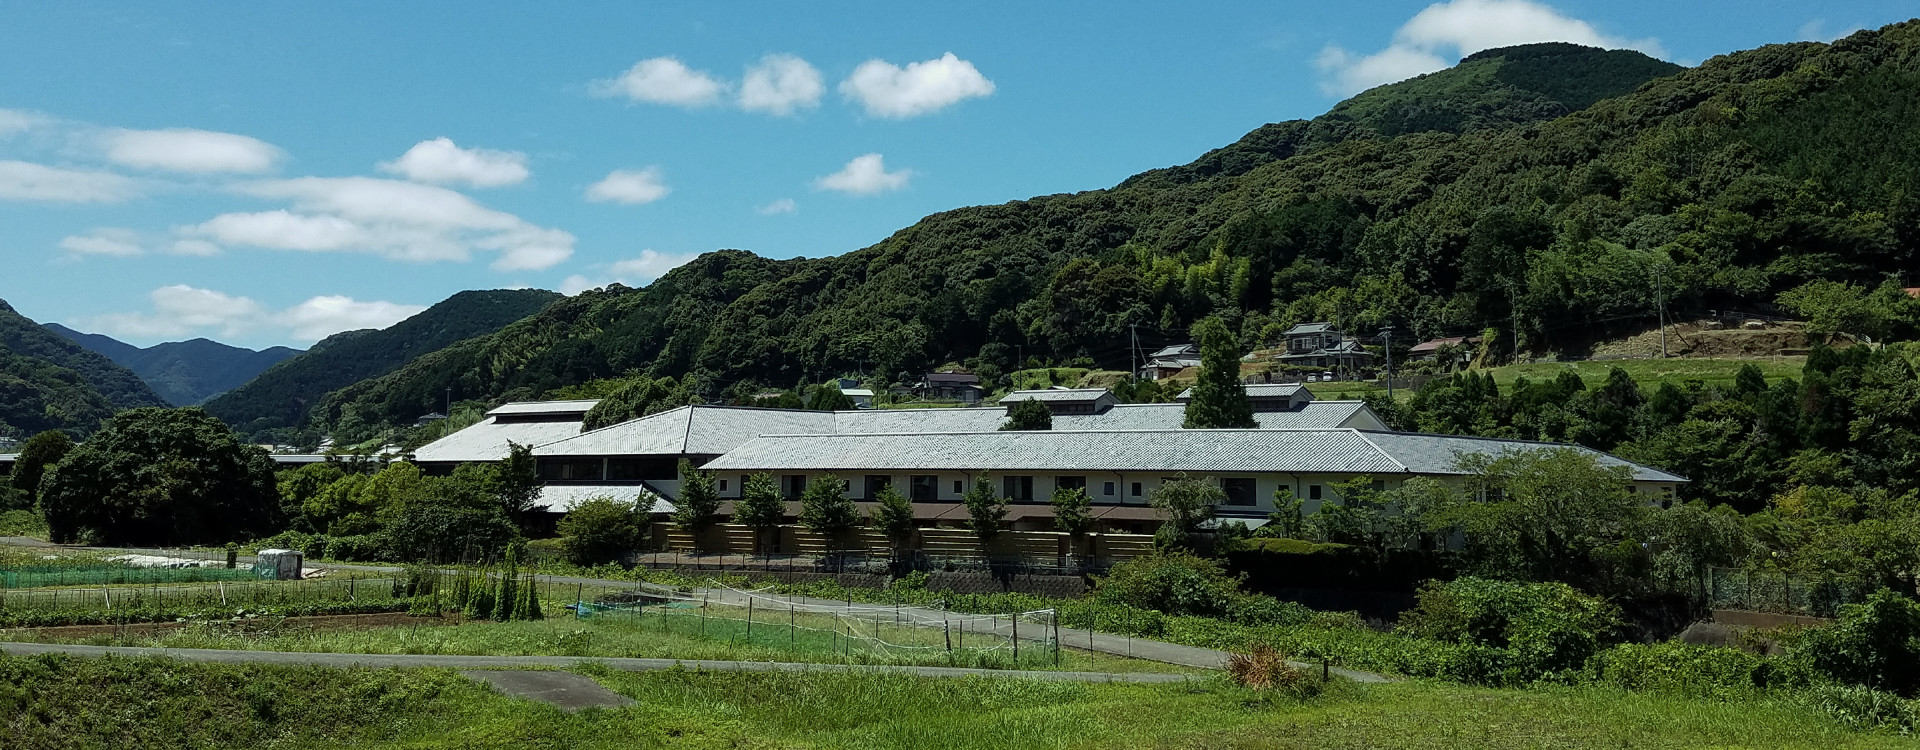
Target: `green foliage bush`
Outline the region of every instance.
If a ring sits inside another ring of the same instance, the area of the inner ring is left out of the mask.
[[[1581,669],[1589,658],[1617,639],[1621,621],[1617,607],[1560,583],[1517,583],[1467,577],[1451,582],[1432,582],[1420,591],[1417,606],[1401,615],[1400,630],[1414,637],[1488,650],[1487,659],[1503,661],[1499,682],[1524,683],[1549,674]]]
[[[1862,604],[1844,606],[1837,624],[1805,630],[1792,650],[1793,656],[1804,661],[1809,668],[1841,684],[1856,685],[1909,697],[1920,691],[1920,603],[1882,588]]]
[[[634,504],[621,502],[605,496],[595,496],[576,504],[558,523],[557,530],[561,537],[567,560],[573,564],[585,567],[620,560],[623,555],[637,548],[643,532],[646,517]]]

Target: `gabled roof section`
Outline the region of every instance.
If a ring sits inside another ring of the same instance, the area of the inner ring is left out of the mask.
[[[510,421],[503,422],[496,416],[491,416],[481,422],[455,432],[414,451],[415,460],[422,462],[487,462],[504,460],[509,453],[509,442],[535,446],[579,434],[580,421]]]
[[[1333,324],[1329,322],[1313,322],[1297,324],[1282,334],[1287,336],[1317,334],[1335,331]]]
[[[1684,477],[1628,461],[1584,446],[1491,438],[1377,431],[1362,431],[1366,438],[1417,474],[1462,474],[1456,466],[1459,456],[1474,454],[1494,456],[1515,451],[1570,449],[1593,456],[1604,466],[1627,466],[1635,481],[1683,483],[1689,481]]]
[[[1164,347],[1150,354],[1148,358],[1170,358],[1197,357],[1199,352],[1197,347],[1189,342],[1184,344],[1176,344]]]
[[[999,404],[1008,405],[1031,399],[1047,403],[1091,403],[1113,395],[1107,388],[1081,388],[1075,389],[1055,388],[1042,390],[1016,390],[999,400]]]
[[[537,447],[535,454],[545,456],[665,455],[718,455],[760,435],[781,432],[827,432],[834,428],[834,412],[705,405],[689,405],[556,440]]]
[[[1299,383],[1251,383],[1243,385],[1246,395],[1250,398],[1268,399],[1273,398],[1302,398],[1309,400],[1313,398],[1311,391],[1306,389],[1304,385]],[[1177,399],[1191,399],[1193,388],[1188,388],[1176,396]]]
[[[537,415],[551,415],[574,414],[583,416],[599,403],[599,399],[582,399],[578,400],[515,402],[502,405],[487,412],[487,416],[506,415],[526,416]]]

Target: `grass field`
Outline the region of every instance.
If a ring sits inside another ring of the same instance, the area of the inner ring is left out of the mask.
[[[160,634],[44,635],[18,631],[5,636],[10,640],[71,642],[101,645],[339,653],[582,656],[976,667],[993,669],[1078,670],[1109,672],[1201,673],[1196,669],[1065,648],[1057,660],[1044,644],[1024,643],[1017,662],[1003,637],[962,636],[953,652],[943,649],[945,633],[938,629],[882,625],[880,635],[896,648],[874,648],[869,640],[844,638],[830,631],[842,620],[815,615],[796,615],[797,629],[787,627],[788,613],[760,614],[762,619],[750,634],[740,608],[715,606],[711,618],[681,609],[663,622],[656,611],[637,617],[603,616],[574,621],[558,601],[543,604],[551,620],[500,622],[423,618],[410,625],[347,630],[321,630],[278,619],[204,623]]]
[[[1594,690],[1492,690],[1410,683],[1370,686],[1334,682],[1317,696],[1302,698],[1250,692],[1217,679],[1178,685],[1076,684],[981,678],[939,680],[904,676],[789,673],[612,672],[589,666],[579,671],[640,702],[631,708],[566,713],[544,704],[500,696],[447,670],[373,670],[186,664],[154,659],[0,658],[0,740],[11,750],[126,747],[441,748],[887,748],[995,750],[1001,748],[1667,748],[1723,747],[1847,749],[1913,746],[1909,738],[1851,730],[1799,706],[1771,701],[1719,702]]]
[[[1635,359],[1545,363],[1512,365],[1477,371],[1491,373],[1503,392],[1522,376],[1536,382],[1554,379],[1563,370],[1573,370],[1590,388],[1603,384],[1612,367],[1624,370],[1644,387],[1655,387],[1663,381],[1681,385],[1690,380],[1699,380],[1710,385],[1731,386],[1740,368],[1748,364],[1758,366],[1770,382],[1800,377],[1805,357],[1781,357],[1772,359],[1711,359],[1703,358]],[[1384,386],[1369,382],[1342,381],[1306,384],[1309,390],[1322,399],[1343,397],[1356,398],[1365,394],[1386,392]],[[1414,389],[1398,388],[1395,396],[1400,400],[1410,399]]]

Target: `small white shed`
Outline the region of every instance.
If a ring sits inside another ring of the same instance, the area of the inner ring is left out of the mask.
[[[270,580],[296,580],[301,578],[303,555],[299,550],[277,549],[259,549],[253,571],[260,578]]]

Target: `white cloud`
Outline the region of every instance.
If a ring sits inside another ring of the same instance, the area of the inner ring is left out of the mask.
[[[107,172],[58,168],[23,161],[0,161],[0,199],[72,203],[106,203],[121,202],[138,194],[136,182],[124,176]]]
[[[316,296],[278,312],[250,298],[184,285],[169,285],[150,292],[150,311],[103,315],[83,320],[83,325],[109,334],[137,338],[174,338],[192,335],[212,334],[230,337],[261,331],[279,331],[298,341],[314,341],[337,332],[366,328],[384,328],[427,309],[423,306],[379,301],[361,302],[345,296],[332,295]]]
[[[221,251],[219,246],[205,240],[191,239],[182,239],[172,243],[168,251],[170,254],[186,256],[212,256],[219,255]]]
[[[279,149],[263,141],[242,135],[192,129],[167,129],[163,130],[116,130],[107,135],[107,158],[115,163],[132,167],[194,173],[258,173],[272,170],[283,154]]]
[[[904,188],[912,174],[911,170],[903,169],[893,172],[886,172],[881,153],[871,153],[854,158],[837,173],[819,178],[815,182],[816,188],[858,195],[870,195]]]
[[[1660,58],[1667,54],[1656,38],[1633,40],[1604,34],[1588,22],[1564,15],[1550,6],[1528,0],[1453,0],[1428,6],[1400,27],[1389,47],[1371,55],[1360,55],[1330,43],[1315,60],[1322,75],[1322,89],[1330,94],[1347,95],[1449,66],[1448,60],[1490,48],[1537,42],[1559,41],[1611,49],[1635,49]]]
[[[524,153],[473,148],[461,148],[448,138],[441,137],[417,143],[396,160],[379,164],[381,170],[413,181],[438,184],[461,183],[475,187],[494,187],[519,183],[528,178],[527,157]]]
[[[346,296],[328,295],[313,297],[281,312],[274,319],[278,325],[288,328],[296,339],[311,341],[344,331],[370,328],[383,329],[425,310],[425,306],[400,304],[383,301],[362,302]]]
[[[181,238],[271,249],[323,252],[336,251],[373,253],[389,259],[418,262],[467,260],[475,250],[499,252],[493,267],[500,270],[538,270],[558,264],[571,255],[575,237],[561,230],[536,226],[512,214],[486,208],[465,195],[445,188],[408,182],[362,177],[334,178],[306,177],[249,183],[238,189],[254,196],[290,200],[292,209],[223,214],[200,224],[177,229]]]
[[[902,68],[880,59],[872,59],[860,65],[839,87],[842,94],[861,103],[870,115],[892,118],[906,118],[934,112],[968,98],[988,96],[995,91],[995,85],[978,71],[971,62],[960,59],[950,52],[937,59],[911,63]]]
[[[634,101],[666,104],[687,107],[700,107],[716,103],[726,88],[724,83],[705,72],[692,70],[673,57],[658,57],[640,61],[615,79],[594,82],[589,89],[594,95],[606,97],[624,97]]]
[[[628,205],[650,203],[666,197],[671,191],[663,182],[658,167],[651,166],[641,170],[615,170],[602,180],[589,187],[586,192],[586,199],[594,202],[615,202]]]
[[[1862,30],[1861,26],[1856,25],[1843,27],[1837,31],[1826,29],[1826,20],[1822,18],[1817,18],[1809,21],[1801,26],[1796,33],[1796,40],[1801,41],[1812,41],[1830,43]]]
[[[759,207],[756,211],[762,215],[773,215],[794,213],[798,210],[796,202],[792,198],[781,198]]]
[[[595,278],[577,274],[569,276],[560,283],[559,288],[560,293],[572,296],[586,290],[600,288],[615,282],[631,286],[643,286],[672,270],[697,258],[699,253],[661,253],[651,249],[645,249],[636,257],[622,260],[597,268],[605,271],[603,276]]]
[[[63,238],[59,244],[62,249],[75,256],[93,256],[126,257],[142,255],[145,251],[135,232],[122,228],[96,228],[83,235],[76,235]]]
[[[0,137],[5,137],[31,129],[45,122],[46,118],[26,111],[0,108]]]
[[[798,109],[816,108],[825,89],[820,72],[804,60],[796,56],[783,54],[769,54],[747,71],[739,93],[738,104],[743,110],[764,112],[776,115],[787,115]]]

